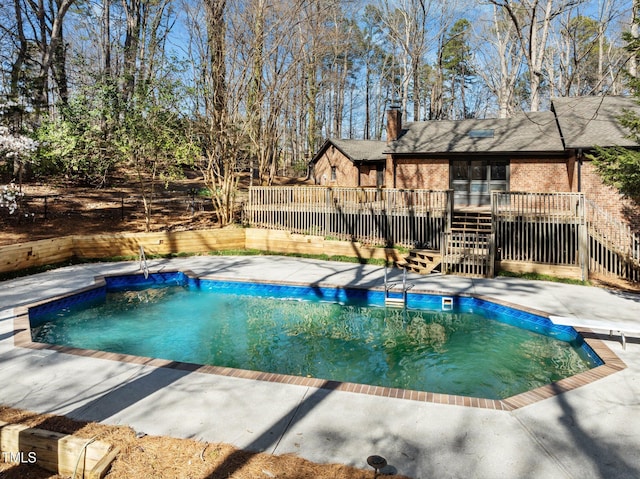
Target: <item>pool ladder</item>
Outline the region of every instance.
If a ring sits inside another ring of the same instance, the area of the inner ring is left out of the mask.
[[[149,275],[149,269],[148,267],[145,253],[143,245],[139,245],[139,267],[142,272],[143,270],[143,272],[145,279],[147,279]]]
[[[407,270],[403,269],[402,281],[400,283],[396,282],[389,282],[388,279],[387,266],[385,263],[384,274],[385,300],[385,306],[392,307],[406,307],[407,299],[407,291],[414,286],[412,283],[408,283],[406,278]],[[400,285],[402,296],[391,296],[391,290]]]

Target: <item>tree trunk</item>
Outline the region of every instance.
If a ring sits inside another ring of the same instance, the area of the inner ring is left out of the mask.
[[[225,39],[226,27],[224,18],[224,14],[226,6],[226,0],[204,0],[206,12],[207,26],[207,40],[209,51],[209,59],[211,67],[210,79],[211,83],[210,111],[215,128],[222,130],[223,120],[226,116],[226,103],[227,93],[226,88]]]
[[[142,6],[140,0],[123,0],[123,5],[126,15],[126,29],[124,45],[123,82],[122,92],[124,104],[129,103],[133,97],[135,86],[136,70],[140,33],[141,12]]]
[[[637,41],[640,37],[640,27],[638,24],[638,14],[639,2],[636,0],[633,1],[632,14],[631,35],[634,41]],[[638,61],[637,52],[633,51],[629,58],[629,64],[628,71],[630,76],[634,78],[638,78]]]
[[[103,0],[102,5],[102,22],[101,29],[102,27],[101,43],[103,76],[106,78],[110,78],[112,73],[111,68],[111,42],[110,35],[111,37],[110,6],[110,0]]]
[[[204,0],[206,14],[207,34],[208,64],[203,69],[206,73],[205,82],[210,90],[206,91],[205,107],[208,124],[208,142],[206,154],[207,162],[204,172],[204,179],[211,192],[213,206],[222,227],[232,221],[237,178],[235,170],[237,155],[236,146],[228,129],[227,106],[226,61],[226,25],[224,17],[226,5],[226,0]]]
[[[23,14],[20,0],[14,0],[14,10],[16,18],[16,26],[18,42],[15,60],[11,67],[10,82],[10,96],[14,99],[18,99],[20,96],[20,79],[22,75],[22,68],[27,58],[27,40],[24,33]]]
[[[59,39],[57,39],[52,54],[52,69],[61,103],[67,106],[69,97],[67,72],[66,71],[66,46],[64,40],[63,22],[61,20],[59,28]],[[58,12],[60,11],[63,2],[57,0]]]

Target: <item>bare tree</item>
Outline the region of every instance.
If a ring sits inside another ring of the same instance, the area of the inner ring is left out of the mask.
[[[63,27],[64,19],[75,0],[56,0],[46,3],[42,0],[14,0],[15,25],[18,46],[16,58],[12,65],[11,83],[12,95],[16,95],[20,79],[25,77],[25,69],[29,64],[38,66],[33,79],[35,85],[32,95],[37,117],[48,108],[50,91],[52,87],[56,88],[58,99],[66,103],[68,96],[68,88],[66,72],[66,60]],[[30,50],[32,46],[37,46],[37,58]],[[26,28],[32,29],[28,34]]]
[[[203,132],[204,140],[205,163],[203,169],[204,179],[211,193],[212,202],[220,224],[225,225],[233,221],[235,194],[236,196],[238,178],[236,174],[236,165],[239,151],[238,138],[227,105],[228,98],[226,56],[226,39],[227,27],[225,17],[227,4],[226,0],[203,0],[205,12],[206,30],[206,63],[199,65],[203,73],[204,95],[204,117],[202,121],[205,131]]]
[[[630,37],[634,45],[637,44],[640,39],[640,26],[639,22],[640,14],[640,2],[637,0],[633,0],[633,3],[631,17],[631,26]],[[630,76],[634,78],[638,77],[638,51],[632,51],[628,63],[628,71]]]
[[[410,89],[413,84],[413,115],[416,120],[420,117],[419,111],[421,90],[420,85],[420,67],[423,63],[427,47],[427,41],[426,28],[432,2],[423,0],[403,0],[399,2],[392,2],[388,0],[383,0],[377,8],[377,21],[381,24],[394,51],[394,60],[398,66],[401,73],[398,85],[393,93],[394,101],[400,100],[402,110],[406,117],[410,95]],[[435,36],[437,32],[429,32]]]
[[[581,3],[585,0],[489,0],[489,2],[505,10],[513,23],[528,70],[529,82],[529,106],[531,111],[539,111],[541,104],[541,87],[544,75],[543,68],[547,51],[547,44],[552,26],[552,21],[560,14],[573,6]]]
[[[515,112],[516,104],[514,91],[517,80],[520,74],[522,62],[522,54],[517,42],[514,23],[505,17],[504,11],[493,5],[490,23],[476,38],[478,45],[476,57],[481,61],[481,67],[476,71],[496,98],[499,118],[508,118]]]

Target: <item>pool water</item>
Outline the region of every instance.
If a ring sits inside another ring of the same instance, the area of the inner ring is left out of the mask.
[[[241,286],[235,291],[162,285],[158,287],[110,292],[88,301],[47,312],[32,329],[33,341],[193,363],[221,366],[399,388],[493,399],[502,399],[564,378],[594,367],[593,361],[580,345],[570,341],[563,341],[489,318],[485,312],[402,309],[368,306],[358,299],[345,305],[333,302],[263,297],[244,293]]]

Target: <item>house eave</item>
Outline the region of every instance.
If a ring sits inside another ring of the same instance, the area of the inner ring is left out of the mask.
[[[507,157],[511,158],[518,157],[535,158],[544,157],[563,158],[567,157],[569,152],[565,150],[540,151],[532,150],[526,151],[476,151],[454,152],[401,152],[403,153],[392,152],[386,153],[393,158],[409,158],[440,159],[460,158],[479,157],[487,158],[488,157]]]

